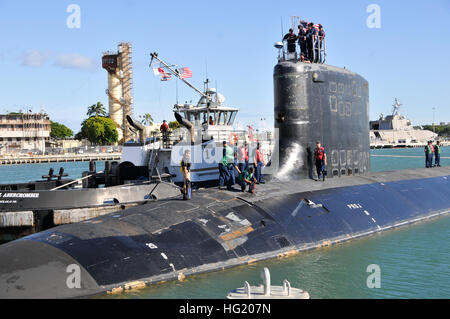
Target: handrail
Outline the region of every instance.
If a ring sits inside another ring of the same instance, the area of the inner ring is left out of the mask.
[[[50,190],[50,191],[54,191],[68,186],[79,182],[94,176],[98,174],[100,174],[104,173],[102,170],[101,172],[95,173],[91,175],[86,176],[82,178],[80,178],[71,182],[60,186]]]
[[[313,40],[312,49],[313,47],[312,54],[312,58],[308,57],[311,63],[324,64],[326,60],[327,55],[326,50],[326,37],[320,37],[319,35],[315,35]],[[297,54],[297,45],[295,53],[294,59],[288,59],[289,54],[286,47],[287,45],[287,40],[283,40],[283,47],[278,58],[279,61],[300,60],[300,54]]]

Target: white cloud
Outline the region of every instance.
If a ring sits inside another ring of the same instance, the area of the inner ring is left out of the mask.
[[[21,59],[21,65],[25,66],[38,68],[44,66],[48,60],[52,60],[54,65],[62,68],[82,70],[92,71],[98,69],[98,64],[92,58],[75,53],[53,53],[43,52],[39,50],[35,49],[31,49],[22,54]],[[0,60],[3,58],[1,52],[0,53]]]
[[[21,64],[25,66],[36,67],[40,67],[44,65],[48,58],[48,54],[40,51],[38,50],[29,50],[23,54],[21,60],[22,60]]]
[[[55,61],[55,65],[64,68],[84,70],[89,70],[91,71],[97,69],[97,64],[94,60],[89,57],[83,56],[79,54],[58,54],[56,57]]]

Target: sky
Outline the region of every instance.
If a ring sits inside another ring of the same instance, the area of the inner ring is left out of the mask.
[[[120,42],[131,42],[133,46],[134,88],[134,115],[151,114],[156,121],[174,120],[172,109],[177,100],[175,81],[163,82],[149,69],[150,53],[156,51],[162,59],[180,67],[190,67],[194,75],[190,82],[201,89],[206,76],[226,98],[225,105],[240,108],[239,121],[245,125],[263,126],[273,124],[273,68],[277,61],[277,50],[272,46],[290,29],[290,16],[299,16],[303,19],[324,25],[327,36],[328,64],[347,68],[361,75],[370,83],[370,118],[375,121],[381,113],[390,114],[395,97],[403,104],[400,111],[418,125],[443,122],[450,122],[450,62],[447,55],[450,50],[450,0],[411,1],[395,0],[297,1],[209,0],[174,1],[133,0],[111,1],[97,0],[43,0],[39,1],[11,0],[0,0],[0,113],[31,109],[36,113],[43,109],[55,121],[65,124],[77,133],[89,107],[99,101],[108,106],[106,71],[101,68],[102,52],[115,51]],[[178,100],[197,103],[198,94],[179,82]],[[369,28],[367,20],[374,12],[366,9],[373,4],[379,5],[380,28]],[[73,3],[80,8],[80,27],[70,28],[67,23],[74,11],[68,10]]]

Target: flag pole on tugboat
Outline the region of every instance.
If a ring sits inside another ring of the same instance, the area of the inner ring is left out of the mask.
[[[173,69],[172,67],[158,57],[158,55],[155,51],[155,53],[151,53],[152,61],[151,59],[150,68],[154,60],[156,60],[159,62],[173,74],[187,85],[193,89],[203,97],[210,101],[212,100],[212,97],[207,95],[200,90],[194,86],[183,77],[178,70]]]

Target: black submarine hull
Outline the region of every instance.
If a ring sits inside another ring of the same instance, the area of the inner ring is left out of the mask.
[[[185,276],[223,269],[267,259],[289,256],[305,250],[326,246],[390,229],[448,213],[450,209],[450,168],[439,168],[370,174],[369,147],[368,84],[362,77],[350,71],[322,65],[308,65],[294,61],[281,61],[275,68],[275,126],[279,139],[279,152],[275,151],[271,168],[275,168],[272,182],[257,187],[256,195],[206,189],[195,192],[192,201],[184,201],[180,198],[165,199],[76,224],[62,226],[0,246],[0,298],[68,298],[85,297],[106,292],[116,292],[169,280],[182,280]],[[316,138],[327,148],[330,176],[326,183],[311,181],[313,168],[311,156]]]
[[[335,179],[326,184],[312,181],[304,181],[291,184],[275,183],[260,186],[257,197],[241,193],[235,194],[213,190],[201,190],[196,193],[193,200],[188,203],[179,199],[168,199],[76,224],[63,226],[0,246],[0,298],[70,298],[83,297],[110,292],[116,292],[170,280],[180,280],[189,275],[218,270],[272,258],[290,256],[305,250],[331,245],[448,213],[450,209],[450,168],[441,168],[370,174],[371,176]],[[79,268],[80,287],[72,285],[74,266]]]

